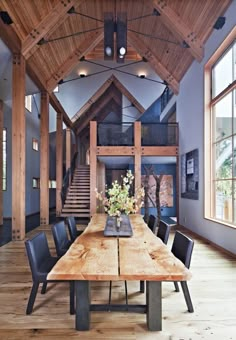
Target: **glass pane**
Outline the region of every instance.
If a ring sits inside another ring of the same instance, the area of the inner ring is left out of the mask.
[[[216,177],[217,179],[232,178],[232,139],[230,138],[231,139],[226,139],[221,142],[216,144],[215,149],[215,163]]]
[[[234,138],[233,156],[233,177],[236,178],[236,135]]]
[[[6,179],[3,179],[2,184],[3,185],[2,190],[6,190]]]
[[[232,135],[232,92],[230,92],[230,93],[217,103],[214,105],[213,110],[214,117],[215,123],[215,141],[218,141],[230,135]]]
[[[3,129],[3,141],[6,141],[6,129]]]
[[[231,47],[223,56],[219,61],[213,68],[212,71],[212,99],[216,96],[231,84],[233,80],[233,69],[232,67],[233,63],[232,64],[233,58],[233,48]]]
[[[215,214],[217,219],[219,219],[224,220],[229,222],[232,221],[233,216],[232,203],[232,182],[231,180],[227,180],[225,181],[218,181],[216,182],[215,195],[216,209]]]

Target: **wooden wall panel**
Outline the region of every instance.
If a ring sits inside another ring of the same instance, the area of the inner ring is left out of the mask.
[[[25,61],[22,55],[15,53],[13,56],[12,83],[12,240],[23,240],[25,236],[25,174],[26,170],[25,165]]]
[[[40,224],[43,225],[49,224],[49,96],[47,92],[41,92],[41,109],[40,132],[40,146],[41,144],[40,151]]]

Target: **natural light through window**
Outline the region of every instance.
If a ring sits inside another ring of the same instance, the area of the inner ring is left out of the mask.
[[[205,159],[205,163],[212,166],[205,166],[205,174],[206,178],[205,183],[209,183],[211,190],[205,186],[205,202],[211,201],[205,204],[205,216],[217,220],[230,225],[236,225],[236,41],[234,40],[223,49],[221,48],[219,54],[210,60],[205,70],[205,77],[208,78],[208,83],[205,79],[210,95],[205,94],[209,101],[209,111],[206,109],[205,125],[209,131],[205,131]],[[210,146],[207,145],[207,138],[211,140]],[[209,163],[206,159],[206,156],[210,158]]]

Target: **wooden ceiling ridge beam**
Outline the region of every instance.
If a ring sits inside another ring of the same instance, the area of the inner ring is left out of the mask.
[[[102,30],[99,30],[86,34],[86,37],[83,41],[78,48],[76,48],[73,52],[58,68],[50,77],[47,81],[47,87],[50,93],[51,92],[52,92],[60,80],[61,80],[70,73],[83,56],[85,55],[93,49],[103,38],[104,34],[105,33],[100,31]]]
[[[115,76],[113,76],[114,78],[113,82],[123,95],[127,97],[131,103],[135,106],[138,111],[143,114],[145,111],[145,109],[137,100],[127,89]]]
[[[110,96],[105,96],[100,103],[97,104],[99,105],[94,106],[93,109],[92,108],[87,116],[86,114],[86,117],[84,121],[79,125],[76,131],[78,135],[80,133],[99,112],[101,110],[113,99],[113,95]]]
[[[200,62],[203,58],[204,54],[204,44],[197,35],[197,33],[192,30],[188,25],[184,23],[180,16],[168,5],[166,0],[153,0],[153,6],[160,14],[160,19],[171,32],[177,39],[181,38],[185,42],[189,45],[189,51],[196,60]]]
[[[30,57],[32,48],[42,39],[51,34],[66,20],[69,15],[70,14],[66,15],[68,11],[74,4],[74,0],[60,0],[42,20],[31,30],[22,43],[22,52],[23,56],[27,59]],[[79,1],[80,3],[83,1]]]
[[[107,79],[103,84],[90,98],[71,119],[73,124],[77,121],[79,117],[83,115],[91,106],[92,104],[96,102],[98,98],[102,96],[104,92],[108,89],[112,82],[113,82],[114,77],[113,75]]]
[[[179,83],[177,79],[169,71],[163,64],[154,54],[150,48],[145,44],[143,40],[134,33],[133,32],[129,32],[128,37],[128,39],[134,48],[136,48],[139,54],[146,59],[150,64],[150,65],[154,70],[160,77],[162,79],[166,82],[176,95],[179,91]]]

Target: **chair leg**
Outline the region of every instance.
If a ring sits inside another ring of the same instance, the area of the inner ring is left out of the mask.
[[[140,292],[143,293],[145,292],[145,281],[140,281]]]
[[[177,292],[181,291],[179,289],[178,282],[176,281],[174,281],[175,291]]]
[[[32,287],[30,295],[27,306],[26,313],[28,315],[32,313],[33,307],[37,293],[39,285],[39,282],[34,282]]]
[[[189,291],[187,284],[187,282],[185,281],[180,281],[181,285],[185,299],[188,309],[189,312],[192,313],[194,312],[194,310],[191,299]]]
[[[111,297],[112,285],[112,281],[110,281],[109,290],[109,299],[108,303],[110,306],[111,302]]]
[[[69,286],[70,294],[70,314],[73,315],[75,314],[75,288],[74,281],[70,281],[69,283],[70,287]]]
[[[127,312],[128,310],[128,292],[127,285],[127,281],[126,280],[124,281],[125,285],[125,296],[127,308]]]
[[[45,294],[46,292],[47,285],[47,281],[45,282],[44,282],[41,290],[41,294]]]

